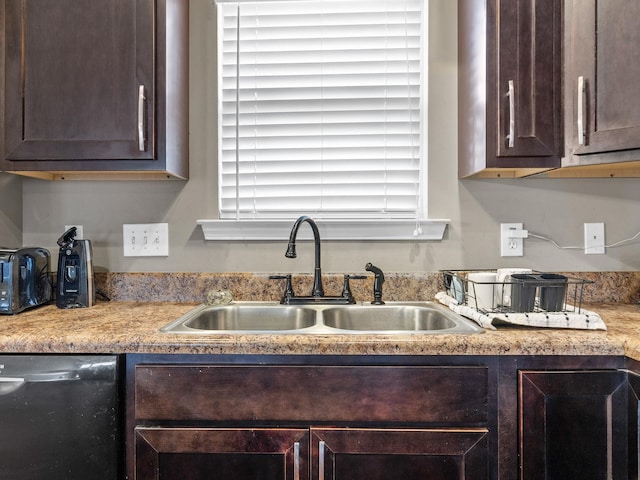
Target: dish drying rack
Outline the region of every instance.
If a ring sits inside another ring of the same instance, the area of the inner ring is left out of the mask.
[[[481,313],[548,313],[552,312],[569,313],[582,313],[582,303],[585,285],[593,283],[595,281],[569,276],[535,271],[519,274],[507,275],[504,281],[486,282],[475,281],[468,278],[468,274],[478,270],[449,270],[442,272],[442,287],[445,293],[456,300],[458,304],[470,307]],[[491,285],[493,289],[493,300],[490,306],[484,305],[480,309],[478,305],[479,291]]]

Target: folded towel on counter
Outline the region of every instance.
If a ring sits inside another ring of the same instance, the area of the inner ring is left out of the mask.
[[[456,313],[474,321],[485,329],[496,330],[495,325],[502,323],[521,326],[552,328],[596,330],[607,330],[605,323],[597,313],[581,309],[580,313],[574,312],[543,312],[509,313],[483,312],[463,304],[459,304],[457,300],[443,292],[436,293],[436,299]],[[568,310],[574,309],[568,306]]]

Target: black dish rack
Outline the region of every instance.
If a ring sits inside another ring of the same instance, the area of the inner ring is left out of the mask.
[[[584,287],[594,281],[571,276],[535,271],[523,273],[515,273],[506,277],[505,281],[485,282],[479,282],[468,278],[468,274],[479,270],[449,270],[442,272],[442,287],[445,293],[456,300],[458,304],[465,305],[483,313],[521,313],[560,312],[581,313]],[[493,300],[490,306],[485,305],[479,309],[478,300],[478,292],[490,285],[493,289]]]

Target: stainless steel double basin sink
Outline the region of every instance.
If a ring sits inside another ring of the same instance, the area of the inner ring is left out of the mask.
[[[161,328],[162,332],[182,334],[219,334],[224,333],[247,334],[368,334],[476,334],[484,332],[481,327],[438,304],[430,302],[390,302],[383,305],[360,304],[352,305],[284,305],[274,302],[237,302],[226,305],[201,305],[174,321]]]

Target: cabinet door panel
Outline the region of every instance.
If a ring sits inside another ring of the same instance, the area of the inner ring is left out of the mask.
[[[474,479],[486,479],[488,474],[487,430],[482,429],[452,430],[328,429],[312,429],[312,453],[311,478],[315,480],[384,480],[392,478],[407,480],[421,480],[427,477],[431,480]]]
[[[222,429],[184,428],[136,428],[135,434],[136,456],[136,479],[141,480],[181,480],[187,478],[191,480],[208,480],[212,478],[224,478],[262,480],[306,480],[308,476],[308,429]]]
[[[545,0],[533,2],[529,0],[503,1],[499,1],[498,45],[499,52],[498,95],[500,101],[499,126],[497,144],[497,156],[541,156],[558,157],[561,144],[560,71],[560,2],[556,0]],[[514,137],[513,144],[509,146],[509,135],[512,128]],[[512,82],[513,97],[508,96],[510,82]]]
[[[458,0],[458,177],[521,177],[559,167],[563,144],[562,105],[562,0]]]
[[[574,154],[584,154],[615,151],[640,148],[640,97],[637,93],[637,80],[640,76],[640,64],[637,60],[637,50],[640,43],[640,31],[636,22],[640,15],[640,3],[636,0],[574,0],[568,3],[567,12],[570,32],[568,49],[570,57],[572,75],[567,80],[567,89],[572,108],[572,141]],[[578,117],[579,108],[583,109],[584,145],[579,144]],[[578,90],[578,80],[582,76],[584,83],[583,93]]]
[[[519,409],[521,430],[520,434],[522,479],[567,479],[571,478],[592,479],[627,478],[627,385],[625,372],[617,371],[547,372],[521,371],[519,375],[520,389]]]
[[[639,478],[640,472],[640,380],[640,374],[630,371],[627,372],[630,389],[629,390],[629,398],[628,411],[629,415],[628,422],[628,462],[629,467],[628,478]]]
[[[148,159],[154,158],[155,140],[153,133],[155,127],[154,40],[154,0],[102,0],[98,2],[80,3],[74,0],[6,0],[6,111],[5,158],[10,160],[57,159]],[[143,109],[139,118],[139,86],[144,88]],[[141,152],[139,141],[139,120],[146,140]]]

